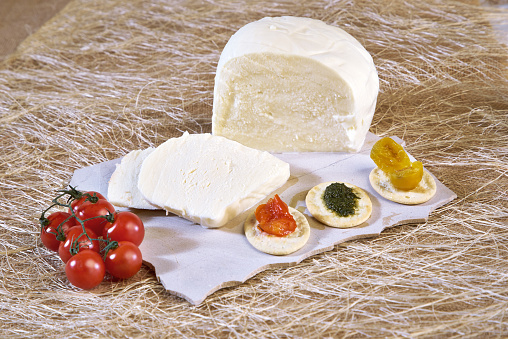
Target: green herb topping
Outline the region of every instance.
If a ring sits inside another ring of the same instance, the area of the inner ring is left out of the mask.
[[[353,191],[350,187],[347,186],[342,183],[332,183],[326,187],[323,197],[326,207],[338,215],[342,217],[346,217],[355,214],[356,202],[359,198]]]

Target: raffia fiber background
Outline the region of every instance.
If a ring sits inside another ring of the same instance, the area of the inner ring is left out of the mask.
[[[494,39],[490,22],[507,23],[508,13],[466,2],[418,1],[265,1],[75,0],[27,40],[0,65],[0,336],[13,338],[136,337],[174,337],[211,338],[215,337],[302,338],[343,337],[504,337],[508,335],[508,94],[507,47]],[[379,135],[396,135],[407,141],[409,151],[459,196],[455,201],[431,214],[427,223],[393,227],[378,237],[348,242],[293,267],[267,270],[239,286],[220,290],[195,307],[165,291],[148,267],[127,281],[106,281],[93,291],[80,291],[67,282],[61,261],[40,245],[37,220],[58,189],[65,187],[75,169],[121,156],[131,150],[154,146],[187,130],[194,133],[210,132],[214,72],[221,51],[230,36],[243,25],[266,16],[280,15],[313,17],[343,28],[357,38],[373,56],[380,77],[381,89],[371,131]]]

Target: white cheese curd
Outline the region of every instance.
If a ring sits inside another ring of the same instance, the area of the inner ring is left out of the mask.
[[[155,148],[154,147],[143,150],[135,150],[130,152],[122,158],[121,162],[117,165],[115,170],[112,175],[108,185],[108,199],[114,206],[142,209],[160,209],[160,208],[149,203],[142,196],[137,187],[138,178],[141,165],[144,160]]]
[[[269,17],[245,25],[233,35],[224,48],[218,64],[215,80],[212,125],[212,133],[230,138],[250,147],[274,152],[295,151],[341,151],[356,152],[361,149],[373,117],[379,88],[378,75],[371,56],[359,42],[344,30],[315,19],[295,17]]]
[[[289,165],[269,153],[244,146],[237,142],[222,137],[209,134],[190,134],[186,132],[181,137],[169,139],[158,147],[143,161],[139,175],[138,188],[146,200],[184,218],[207,227],[220,227],[245,210],[257,203],[288,180],[290,173]]]

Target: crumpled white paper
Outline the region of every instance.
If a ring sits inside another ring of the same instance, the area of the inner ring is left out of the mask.
[[[144,223],[146,232],[144,240],[140,247],[145,263],[153,267],[159,280],[168,291],[183,298],[196,305],[200,303],[209,295],[218,289],[239,284],[262,271],[279,265],[296,264],[313,255],[332,249],[334,245],[354,239],[379,235],[385,228],[407,223],[424,222],[433,210],[455,199],[456,195],[435,178],[437,186],[437,194],[429,201],[420,205],[403,205],[389,201],[380,196],[369,184],[369,172],[376,166],[369,156],[372,145],[380,138],[369,133],[362,151],[358,153],[282,153],[274,155],[290,164],[291,176],[285,185],[271,194],[265,201],[276,193],[289,205],[301,211],[307,216],[312,231],[308,243],[300,250],[292,254],[284,256],[274,256],[260,252],[250,245],[243,232],[243,222],[252,209],[246,211],[219,229],[208,229],[179,217],[162,211],[134,210]],[[325,181],[341,181],[356,185],[368,192],[373,204],[372,216],[363,224],[357,227],[346,229],[339,229],[326,226],[312,218],[305,205],[305,195],[314,186]],[[106,196],[109,179],[121,158],[76,170],[70,184],[80,190],[95,190]],[[400,139],[394,138],[397,142],[402,143]]]

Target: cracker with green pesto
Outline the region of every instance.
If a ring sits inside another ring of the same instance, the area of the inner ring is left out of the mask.
[[[347,228],[357,226],[366,221],[370,216],[372,212],[372,203],[367,193],[362,189],[352,184],[339,182],[326,182],[315,186],[309,191],[306,197],[306,204],[307,208],[314,218],[328,226],[340,228]]]

